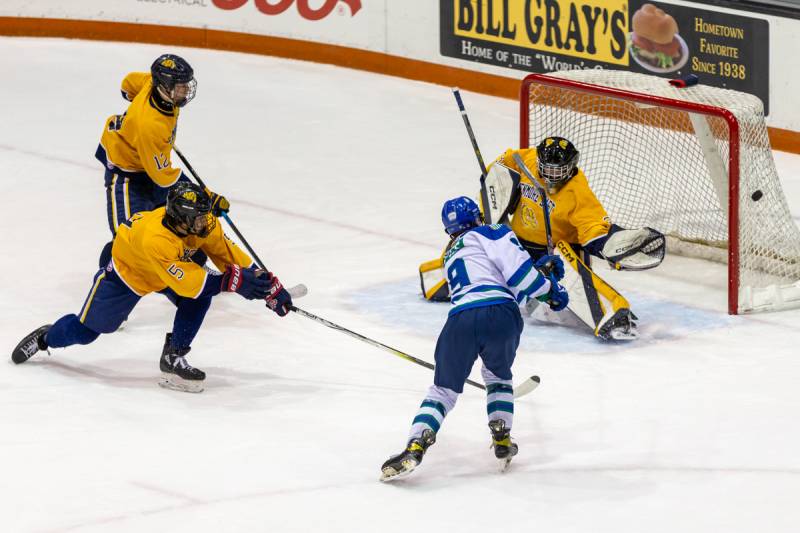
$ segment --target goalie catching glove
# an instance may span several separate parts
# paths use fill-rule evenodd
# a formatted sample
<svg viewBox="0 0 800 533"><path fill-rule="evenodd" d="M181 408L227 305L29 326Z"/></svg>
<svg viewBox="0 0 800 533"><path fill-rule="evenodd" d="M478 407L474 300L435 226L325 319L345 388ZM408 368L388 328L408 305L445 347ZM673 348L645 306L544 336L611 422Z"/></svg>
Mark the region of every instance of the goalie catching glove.
<svg viewBox="0 0 800 533"><path fill-rule="evenodd" d="M664 234L652 228L645 227L640 229L633 230L621 229L610 233L602 248L602 255L615 270L644 270L655 268L663 261L665 254L666 242Z"/></svg>

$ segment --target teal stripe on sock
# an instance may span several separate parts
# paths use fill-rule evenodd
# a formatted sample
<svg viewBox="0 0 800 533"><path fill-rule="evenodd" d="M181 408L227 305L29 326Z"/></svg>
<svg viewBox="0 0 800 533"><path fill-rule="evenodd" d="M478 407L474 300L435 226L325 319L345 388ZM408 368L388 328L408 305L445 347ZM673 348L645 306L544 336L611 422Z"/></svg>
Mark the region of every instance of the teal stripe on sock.
<svg viewBox="0 0 800 533"><path fill-rule="evenodd" d="M434 432L438 432L440 428L440 424L438 420L434 416L427 414L420 414L415 417L411 425L415 424L420 423L428 425Z"/></svg>
<svg viewBox="0 0 800 533"><path fill-rule="evenodd" d="M500 383L496 383L487 385L487 394L500 393L508 393L513 394L513 388L511 385Z"/></svg>
<svg viewBox="0 0 800 533"><path fill-rule="evenodd" d="M446 410L443 404L439 402L432 400L424 400L420 407L422 408L427 407L436 409L442 416L442 417L446 416Z"/></svg>
<svg viewBox="0 0 800 533"><path fill-rule="evenodd" d="M514 413L514 406L513 402L501 401L494 401L487 404L487 413L490 414L497 411L502 411L510 413Z"/></svg>

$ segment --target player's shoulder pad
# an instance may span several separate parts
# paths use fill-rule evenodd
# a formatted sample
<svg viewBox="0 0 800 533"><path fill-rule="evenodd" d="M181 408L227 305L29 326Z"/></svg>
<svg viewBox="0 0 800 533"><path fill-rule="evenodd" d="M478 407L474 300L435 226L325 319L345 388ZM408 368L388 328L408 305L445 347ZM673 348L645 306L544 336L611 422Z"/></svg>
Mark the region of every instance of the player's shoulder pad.
<svg viewBox="0 0 800 533"><path fill-rule="evenodd" d="M511 231L509 227L501 224L493 224L491 225L484 225L476 227L473 231L485 238L494 241L498 240L506 236Z"/></svg>

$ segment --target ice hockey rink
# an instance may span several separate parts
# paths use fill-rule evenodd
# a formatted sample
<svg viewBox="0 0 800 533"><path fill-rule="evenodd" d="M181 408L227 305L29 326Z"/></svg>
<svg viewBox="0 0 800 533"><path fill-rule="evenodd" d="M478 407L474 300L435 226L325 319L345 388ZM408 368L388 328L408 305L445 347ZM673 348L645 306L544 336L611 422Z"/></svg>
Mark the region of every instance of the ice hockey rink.
<svg viewBox="0 0 800 533"><path fill-rule="evenodd" d="M378 483L381 463L404 446L409 424L432 378L432 372L294 314L282 320L260 305L231 294L217 297L188 359L208 374L205 393L193 395L158 388L158 357L175 308L159 294L144 298L123 330L89 345L37 356L25 365L0 364L0 532L22 532L437 531L642 532L791 532L800 524L800 360L798 356L800 310L738 317L726 315L725 267L704 261L668 256L661 268L647 272L600 272L628 297L640 321L641 339L627 344L603 344L581 330L527 323L515 366L516 378L540 374L541 387L517 403L513 432L521 452L503 475L490 451L483 393L467 389L415 474L390 485ZM231 216L268 266L288 285L305 282L311 292L297 306L428 361L449 307L421 300L417 265L438 255L445 241L439 214L444 199L477 191L478 168L449 88L312 63L197 49L45 39L1 38L0 43L0 189L3 201L0 247L5 253L0 302L0 334L7 354L29 330L80 308L96 270L99 251L108 238L102 168L93 156L105 117L126 110L118 85L127 71L146 70L157 55L170 50L190 60L198 80L198 97L181 112L177 144L207 184L232 200ZM484 157L490 159L517 142L517 103L467 92L463 94ZM777 166L796 221L800 216L800 157L776 152Z"/></svg>

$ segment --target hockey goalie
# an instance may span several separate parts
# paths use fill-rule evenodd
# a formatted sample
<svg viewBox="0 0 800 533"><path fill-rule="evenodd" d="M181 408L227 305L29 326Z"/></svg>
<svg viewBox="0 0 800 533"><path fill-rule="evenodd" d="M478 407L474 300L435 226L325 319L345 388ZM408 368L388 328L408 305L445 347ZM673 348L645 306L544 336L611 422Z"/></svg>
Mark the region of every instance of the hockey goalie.
<svg viewBox="0 0 800 533"><path fill-rule="evenodd" d="M530 302L526 310L535 320L571 324L586 324L600 339L631 340L638 337L636 317L626 299L592 270L592 257L604 260L615 270L644 270L656 267L664 260L666 242L663 234L653 228L625 229L612 223L604 208L591 190L587 178L579 167L579 152L571 142L561 137L547 137L534 148L516 150L508 149L490 165L482 182L481 207L487 222L509 224L535 262L548 253L548 241L562 258L567 272L562 282L570 294L569 314L566 319L550 311L548 306ZM441 259L425 262L419 267L423 295L427 300L440 301L449 299ZM527 168L521 170L515 159L515 154Z"/></svg>

